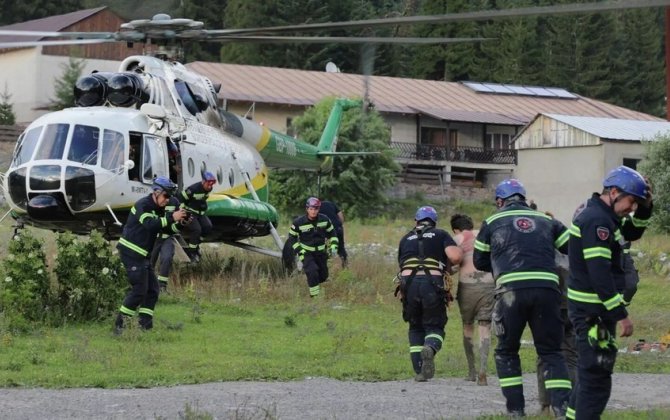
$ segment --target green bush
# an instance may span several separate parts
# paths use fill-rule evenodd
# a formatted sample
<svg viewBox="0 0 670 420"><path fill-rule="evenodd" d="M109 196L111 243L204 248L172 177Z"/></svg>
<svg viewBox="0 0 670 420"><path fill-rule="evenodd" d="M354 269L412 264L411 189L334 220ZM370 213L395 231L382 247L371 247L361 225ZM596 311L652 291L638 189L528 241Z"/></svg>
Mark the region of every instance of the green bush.
<svg viewBox="0 0 670 420"><path fill-rule="evenodd" d="M70 233L59 234L56 240L58 248L58 257L54 271L58 279L55 299L56 307L60 310L61 321L91 321L105 319L115 312L121 301L126 284L124 268L118 256L112 254L112 248L99 232L92 232L88 241L84 241Z"/></svg>
<svg viewBox="0 0 670 420"><path fill-rule="evenodd" d="M28 230L24 230L14 236L8 247L8 254L2 263L4 278L0 287L0 310L4 315L4 324L9 328L15 330L25 330L27 325L32 322L40 322L44 320L49 308L50 294L50 280L46 262L46 257L40 241L31 235Z"/></svg>

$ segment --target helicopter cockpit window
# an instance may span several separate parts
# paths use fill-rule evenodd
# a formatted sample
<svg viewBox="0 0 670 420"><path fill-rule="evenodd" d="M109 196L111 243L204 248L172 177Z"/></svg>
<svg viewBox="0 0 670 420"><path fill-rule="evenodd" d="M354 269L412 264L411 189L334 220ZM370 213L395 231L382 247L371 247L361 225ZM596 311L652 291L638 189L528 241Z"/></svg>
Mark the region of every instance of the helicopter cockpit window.
<svg viewBox="0 0 670 420"><path fill-rule="evenodd" d="M158 137L149 135L144 135L143 160L143 168L142 172L143 176L143 181L148 183L152 182L154 177L159 176L169 176L167 161L167 151L164 143Z"/></svg>
<svg viewBox="0 0 670 420"><path fill-rule="evenodd" d="M179 115L178 111L171 93L167 86L166 82L162 77L158 79L160 88L162 103L158 104L163 106L168 114Z"/></svg>
<svg viewBox="0 0 670 420"><path fill-rule="evenodd" d="M105 169L118 173L123 172L123 166L125 153L124 142L124 137L121 133L110 130L104 130L103 134L101 160L101 166Z"/></svg>
<svg viewBox="0 0 670 420"><path fill-rule="evenodd" d="M99 128L91 126L81 125L75 125L68 155L68 160L90 165L94 165L97 163L99 134Z"/></svg>
<svg viewBox="0 0 670 420"><path fill-rule="evenodd" d="M34 158L35 160L58 159L62 159L70 126L67 124L50 124L45 127L45 131L39 144Z"/></svg>
<svg viewBox="0 0 670 420"><path fill-rule="evenodd" d="M39 126L32 129L27 132L22 134L17 143L12 162L11 167L16 167L30 160L36 147L40 135L43 127Z"/></svg>
<svg viewBox="0 0 670 420"><path fill-rule="evenodd" d="M186 82L179 80L175 80L175 88L184 106L191 114L195 116L199 111L199 109L197 105L192 92L190 88Z"/></svg>

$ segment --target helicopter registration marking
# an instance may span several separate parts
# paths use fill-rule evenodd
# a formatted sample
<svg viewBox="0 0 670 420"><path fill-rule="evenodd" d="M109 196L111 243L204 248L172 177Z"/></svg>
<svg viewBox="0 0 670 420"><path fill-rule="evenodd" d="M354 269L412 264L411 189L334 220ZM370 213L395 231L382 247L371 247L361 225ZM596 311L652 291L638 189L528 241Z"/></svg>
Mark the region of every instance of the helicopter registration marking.
<svg viewBox="0 0 670 420"><path fill-rule="evenodd" d="M150 192L149 188L145 187L138 187L133 186L132 185L131 190L133 193L148 194Z"/></svg>
<svg viewBox="0 0 670 420"><path fill-rule="evenodd" d="M292 157L297 156L297 149L295 144L291 142L287 142L287 141L281 138L277 138L276 145L276 151L287 155Z"/></svg>

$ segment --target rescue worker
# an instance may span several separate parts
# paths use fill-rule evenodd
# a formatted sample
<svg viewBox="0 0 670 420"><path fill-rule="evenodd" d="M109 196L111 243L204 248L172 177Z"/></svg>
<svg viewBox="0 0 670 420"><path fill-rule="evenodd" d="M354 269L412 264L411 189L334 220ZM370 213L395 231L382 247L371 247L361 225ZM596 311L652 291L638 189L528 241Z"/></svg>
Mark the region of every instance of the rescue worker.
<svg viewBox="0 0 670 420"><path fill-rule="evenodd" d="M403 306L403 321L410 323L408 332L410 357L415 374L415 381L422 382L432 378L435 372L434 357L441 348L444 340L447 320L446 304L447 294L444 285L444 272L450 270L451 265L458 265L462 258L462 252L453 239L447 232L436 227L438 216L434 208L429 206L423 206L418 209L415 215L416 226L399 241L398 255L400 284L399 289Z"/></svg>
<svg viewBox="0 0 670 420"><path fill-rule="evenodd" d="M319 295L321 290L320 284L327 281L329 275L327 263L328 258L327 247L330 246L331 256L337 255L338 245L338 239L333 225L328 217L319 213L321 202L317 197L309 197L305 203L306 214L295 219L289 230L289 239L292 244L292 249L299 259L299 263L306 274L310 297L315 297Z"/></svg>
<svg viewBox="0 0 670 420"><path fill-rule="evenodd" d="M123 230L122 236L117 245L121 260L125 267L129 282L131 286L119 310L114 326L116 335L121 333L125 325L127 318L132 318L139 312L139 324L142 329L148 330L153 327L154 308L159 296L159 288L158 281L150 262L150 258L157 235L161 228L167 227L178 223L186 217L186 211L180 209L169 214L163 209L167 204L171 196L177 192L177 186L166 177L161 176L154 179L152 187L152 193L136 202L131 210Z"/></svg>
<svg viewBox="0 0 670 420"><path fill-rule="evenodd" d="M343 268L347 266L347 260L348 256L346 251L344 239L344 212L332 201L323 200L321 202L320 213L326 215L331 221L335 229L338 239L338 253Z"/></svg>
<svg viewBox="0 0 670 420"><path fill-rule="evenodd" d="M185 251L193 263L200 260L200 245L202 238L206 236L211 232L213 227L211 222L206 213L208 207L207 200L216 182L215 175L208 171L202 172L202 180L187 187L181 194L182 207L188 212L191 219L184 229L188 247Z"/></svg>
<svg viewBox="0 0 670 420"><path fill-rule="evenodd" d="M159 267L157 277L161 291L166 293L175 252L175 240L173 236L179 232L179 228L182 224L170 224L160 230L151 255L151 267L155 268L157 262L159 262ZM164 212L168 214L176 211L180 205L179 201L176 197L171 196L167 204L164 208Z"/></svg>
<svg viewBox="0 0 670 420"><path fill-rule="evenodd" d="M459 266L458 290L456 298L458 302L463 326L463 345L468 365L468 375L465 380L476 382L483 386L487 385L487 370L490 341L491 318L494 302L494 292L495 284L491 273L477 270L474 266L473 261L474 242L478 231L473 229L473 221L468 215L456 214L451 217L450 224L455 235L454 239L464 254ZM478 350L479 368L475 370L475 357L473 341L475 320L477 321L479 342Z"/></svg>
<svg viewBox="0 0 670 420"><path fill-rule="evenodd" d="M611 391L611 377L618 349L615 341L616 325L620 324L622 338L633 334L633 324L628 315L621 293L625 286L624 253L622 243L639 239L644 232L652 212L652 194L648 182L635 170L621 166L609 172L604 180L602 194L594 193L574 218L570 231L569 257L570 273L568 284L568 305L569 317L575 328L578 354L578 379L576 388L572 395L567 415L571 419L599 419L607 404ZM622 219L631 213L630 222L622 223Z"/></svg>
<svg viewBox="0 0 670 420"><path fill-rule="evenodd" d="M492 272L496 283L496 298L492 319L492 329L498 338L498 344L495 350L495 361L502 392L506 399L506 409L511 416L525 416L525 406L521 366L519 357L520 339L527 323L530 327L538 356L542 359L545 367L545 385L550 394L552 409L557 417L564 417L571 386L565 361L560 349L563 338L563 322L560 315L561 294L555 260L555 248L566 254L569 232L563 224L547 215L531 209L525 201L526 190L517 179L507 179L497 186L494 198L499 211L485 220L475 241L474 264L477 269Z"/></svg>

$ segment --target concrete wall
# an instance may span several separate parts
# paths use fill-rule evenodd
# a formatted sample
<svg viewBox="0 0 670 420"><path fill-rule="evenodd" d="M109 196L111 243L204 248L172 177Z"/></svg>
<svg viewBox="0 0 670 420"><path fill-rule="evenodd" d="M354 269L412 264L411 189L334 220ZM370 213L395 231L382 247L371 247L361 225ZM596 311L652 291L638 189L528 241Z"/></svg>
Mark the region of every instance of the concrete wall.
<svg viewBox="0 0 670 420"><path fill-rule="evenodd" d="M525 149L519 150L519 163L514 176L523 183L527 191L528 199L533 199L538 205L540 210L552 212L560 221L569 226L576 207L590 197L592 192L598 192L602 189L601 182L606 172L604 154L604 146L591 146L564 148L540 149Z"/></svg>
<svg viewBox="0 0 670 420"><path fill-rule="evenodd" d="M605 170L604 175L611 170L623 164L623 158L640 160L644 158L645 150L645 146L639 142L625 141L618 142L604 141L604 154Z"/></svg>
<svg viewBox="0 0 670 420"><path fill-rule="evenodd" d="M48 106L55 98L55 81L61 78L70 57L41 55L39 48L28 48L0 54L0 67L2 71L0 75L0 91L4 91L5 82L8 91L11 95L10 101L13 105L18 124L26 124L49 111L41 110L34 109ZM92 70L107 71L116 71L120 63L119 61L89 59L84 61L82 75L89 74Z"/></svg>

